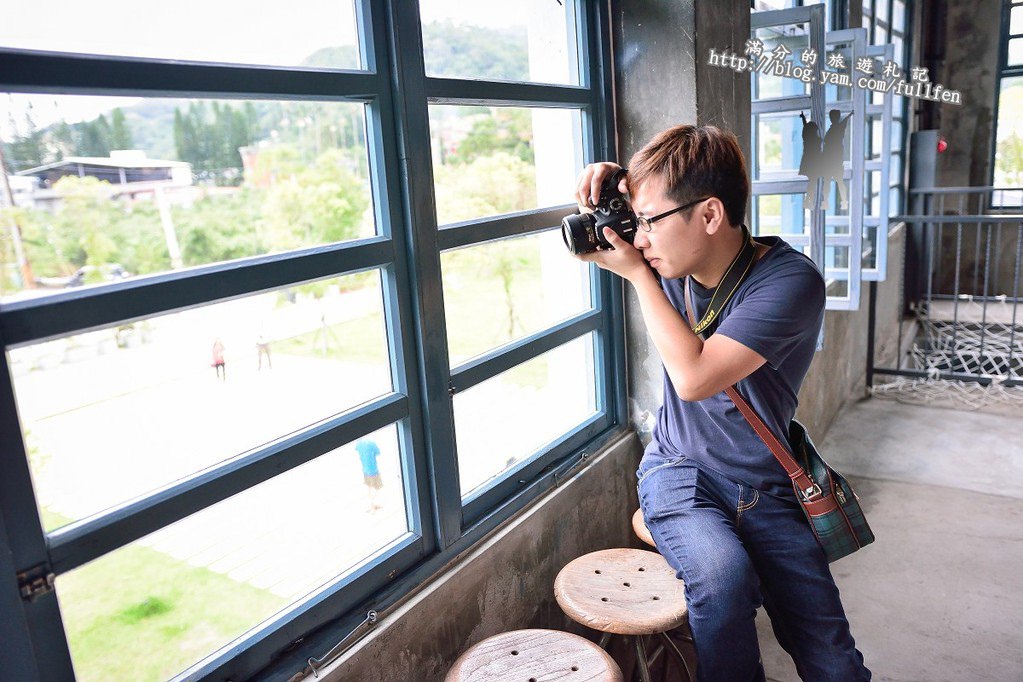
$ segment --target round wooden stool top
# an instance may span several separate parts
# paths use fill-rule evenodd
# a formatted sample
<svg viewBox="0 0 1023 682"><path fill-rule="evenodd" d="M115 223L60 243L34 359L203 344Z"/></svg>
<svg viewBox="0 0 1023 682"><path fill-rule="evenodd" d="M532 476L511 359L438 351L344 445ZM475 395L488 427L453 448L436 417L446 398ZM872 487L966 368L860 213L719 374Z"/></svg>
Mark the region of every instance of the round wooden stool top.
<svg viewBox="0 0 1023 682"><path fill-rule="evenodd" d="M655 543L649 530L645 523L644 517L641 509L637 509L637 510L632 518L632 523L634 531L638 538L650 546L655 547Z"/></svg>
<svg viewBox="0 0 1023 682"><path fill-rule="evenodd" d="M578 635L554 630L527 629L502 633L479 642L461 655L447 674L444 682L613 682L622 682L623 677L621 670L612 658L596 644Z"/></svg>
<svg viewBox="0 0 1023 682"><path fill-rule="evenodd" d="M555 582L555 596L563 611L573 620L600 631L628 635L642 635L663 632L676 628L686 620L687 610L684 594L684 582L676 577L675 572L660 554L644 550L621 548L594 552L575 559L560 571Z"/></svg>

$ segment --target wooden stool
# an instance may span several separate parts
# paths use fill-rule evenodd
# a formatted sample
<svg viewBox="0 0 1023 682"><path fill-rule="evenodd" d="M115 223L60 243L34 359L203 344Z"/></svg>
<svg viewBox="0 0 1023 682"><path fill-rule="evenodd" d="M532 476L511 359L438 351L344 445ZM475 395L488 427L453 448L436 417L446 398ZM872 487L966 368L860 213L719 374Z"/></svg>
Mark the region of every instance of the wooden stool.
<svg viewBox="0 0 1023 682"><path fill-rule="evenodd" d="M612 634L632 636L642 681L650 682L649 663L654 661L662 650L673 655L691 681L691 676L684 658L666 632L682 625L687 620L687 608L684 596L684 583L676 577L675 572L658 553L633 549L609 549L588 554L573 560L560 571L555 582L555 597L564 612L575 621L602 632L600 646L605 648ZM663 646L648 661L642 635L655 635L661 639Z"/></svg>
<svg viewBox="0 0 1023 682"><path fill-rule="evenodd" d="M632 524L635 534L645 543L653 547L656 547L655 543L649 530L645 523L642 509L637 509L632 518Z"/></svg>
<svg viewBox="0 0 1023 682"><path fill-rule="evenodd" d="M526 629L502 633L479 642L461 655L447 674L444 682L542 682L556 680L560 682L624 682L620 668L604 650L585 638L566 632L538 629Z"/></svg>

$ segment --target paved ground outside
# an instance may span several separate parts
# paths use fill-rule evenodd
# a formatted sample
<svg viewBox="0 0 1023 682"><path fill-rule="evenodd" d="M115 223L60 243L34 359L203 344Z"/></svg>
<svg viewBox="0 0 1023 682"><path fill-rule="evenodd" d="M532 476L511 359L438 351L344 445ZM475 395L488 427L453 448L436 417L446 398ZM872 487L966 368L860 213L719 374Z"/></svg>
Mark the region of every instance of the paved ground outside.
<svg viewBox="0 0 1023 682"><path fill-rule="evenodd" d="M835 422L821 446L831 464L850 477L877 538L875 543L831 565L855 639L875 680L890 682L950 682L959 680L1013 682L1023 679L1023 440L1019 436L1023 418L1012 416L913 406L875 398L852 406ZM757 620L765 668L771 681L788 682L800 680L791 660L774 638L766 611L759 610Z"/></svg>
<svg viewBox="0 0 1023 682"><path fill-rule="evenodd" d="M259 368L255 340L261 334L273 341L379 311L379 294L372 291L343 294L331 302L304 300L283 306L272 293L150 320L143 344L140 325L131 347L117 349L111 330L76 336L74 344L61 339L11 354L21 421L28 434L37 499L41 507L65 519L78 520L147 493L391 391L391 380L382 328L380 362L349 361L271 351L272 368ZM351 443L138 541L168 555L294 600L342 573L403 535L409 528L395 426L371 434L382 450L379 464L384 486L375 502L381 507L371 511L359 459ZM548 362L553 379L545 386L523 385L504 375L469 390L455 401L463 487L468 492L592 414L592 379L581 373L575 382L560 381L567 367L586 367L586 362ZM213 338L222 338L227 351L226 380L220 381L210 363ZM581 357L586 354L571 347L564 351ZM323 343L337 342L324 332Z"/></svg>

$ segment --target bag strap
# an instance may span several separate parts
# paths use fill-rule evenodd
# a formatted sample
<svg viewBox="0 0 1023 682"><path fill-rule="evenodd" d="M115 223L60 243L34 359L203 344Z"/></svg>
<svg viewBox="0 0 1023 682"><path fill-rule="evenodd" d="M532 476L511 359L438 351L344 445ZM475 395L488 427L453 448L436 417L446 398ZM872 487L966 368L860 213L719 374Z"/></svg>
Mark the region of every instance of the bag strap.
<svg viewBox="0 0 1023 682"><path fill-rule="evenodd" d="M767 446L786 472L796 489L800 491L806 501L813 501L818 499L823 495L818 485L811 481L803 467L799 465L790 453L770 430L757 413L741 395L737 390L737 386L733 385L723 390L733 402L757 434ZM690 277L686 276L684 287L684 296L687 315L691 325L694 317L691 301ZM699 335L706 340L706 335Z"/></svg>

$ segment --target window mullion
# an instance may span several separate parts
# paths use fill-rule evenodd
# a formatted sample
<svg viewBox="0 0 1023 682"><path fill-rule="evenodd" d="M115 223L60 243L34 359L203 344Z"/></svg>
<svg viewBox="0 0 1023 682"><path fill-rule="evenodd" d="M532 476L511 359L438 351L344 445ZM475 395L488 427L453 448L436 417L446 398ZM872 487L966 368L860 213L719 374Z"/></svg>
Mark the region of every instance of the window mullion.
<svg viewBox="0 0 1023 682"><path fill-rule="evenodd" d="M422 399L422 385L418 368L415 320L413 314L413 288L407 231L404 227L404 211L401 199L402 171L399 160L398 116L390 87L383 87L377 98L367 106L367 141L377 223L393 245L393 264L383 270L383 289L389 353L394 390L409 397L407 404L408 417L398 424L403 477L409 530L423 538L423 554L434 553L437 543L433 506L429 486L429 462L426 450L426 401ZM372 26L372 50L363 49L372 64L381 65L384 78L390 78L388 31L383 4L363 0L358 4L363 15L374 14L374 20L363 24Z"/></svg>
<svg viewBox="0 0 1023 682"><path fill-rule="evenodd" d="M0 603L4 617L0 619L0 641L5 652L17 653L17 664L10 672L21 669L26 675L16 677L27 681L74 678L70 653L55 592L52 588L29 600L22 597L16 583L12 594L9 588L14 582L9 577L38 568L44 576L53 573L38 511L19 420L7 354L3 352L0 356L0 482L0 573L6 585L0 595ZM0 656L0 663L4 663L6 653Z"/></svg>
<svg viewBox="0 0 1023 682"><path fill-rule="evenodd" d="M422 40L419 12L393 1L385 0L391 29L389 49L392 68L392 87L405 206L404 215L407 233L411 283L415 282L412 298L413 317L415 322L422 406L425 430L426 453L430 469L430 479L437 515L435 519L439 547L443 550L457 540L463 528L452 397L449 393L450 371L430 145L423 142L430 139L430 130Z"/></svg>

